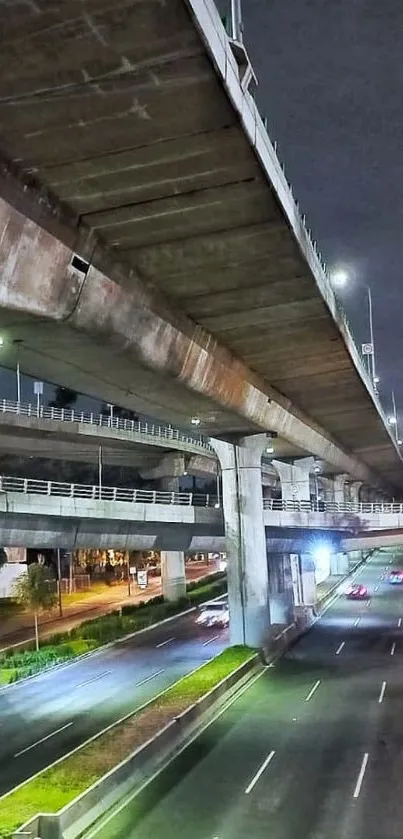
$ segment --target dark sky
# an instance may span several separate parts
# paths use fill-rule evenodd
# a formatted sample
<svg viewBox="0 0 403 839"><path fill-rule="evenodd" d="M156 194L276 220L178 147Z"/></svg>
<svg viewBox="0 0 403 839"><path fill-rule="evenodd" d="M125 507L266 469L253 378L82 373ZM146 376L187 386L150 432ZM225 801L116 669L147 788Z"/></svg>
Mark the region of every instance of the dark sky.
<svg viewBox="0 0 403 839"><path fill-rule="evenodd" d="M395 388L403 433L403 324L403 1L392 0L243 0L245 41L259 80L257 98L261 112L267 117L270 137L278 142L278 153L285 165L288 178L328 265L346 267L353 277L349 289L340 294L358 342L368 340L368 321L366 303L366 284L371 287L374 305L375 342L383 403L390 408L390 391ZM0 375L0 393L14 399L15 383L11 375L3 371ZM27 400L32 392L32 384L25 381L22 397ZM223 9L230 0L219 0Z"/></svg>
<svg viewBox="0 0 403 839"><path fill-rule="evenodd" d="M390 391L394 388L403 421L403 324L403 1L390 0L243 0L245 42L259 80L256 97L262 114L267 116L269 135L278 142L278 154L285 164L287 176L328 265L344 265L352 274L350 289L340 294L358 342L369 340L365 285L370 285L373 297L375 337L382 401L390 408Z"/></svg>

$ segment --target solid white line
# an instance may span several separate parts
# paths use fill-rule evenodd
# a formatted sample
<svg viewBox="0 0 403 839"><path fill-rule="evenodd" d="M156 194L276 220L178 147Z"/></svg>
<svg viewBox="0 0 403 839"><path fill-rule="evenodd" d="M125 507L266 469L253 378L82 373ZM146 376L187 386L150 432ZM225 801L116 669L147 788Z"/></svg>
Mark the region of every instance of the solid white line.
<svg viewBox="0 0 403 839"><path fill-rule="evenodd" d="M339 655L343 649L345 645L345 641L343 641L340 645L336 651L335 655Z"/></svg>
<svg viewBox="0 0 403 839"><path fill-rule="evenodd" d="M401 628L402 624L402 618L400 617L398 621L398 628Z"/></svg>
<svg viewBox="0 0 403 839"><path fill-rule="evenodd" d="M248 795L252 790L263 773L268 765L272 761L276 751L272 750L265 760L252 780L245 790L245 794Z"/></svg>
<svg viewBox="0 0 403 839"><path fill-rule="evenodd" d="M355 798L359 797L365 773L369 758L369 754L365 753L363 757L361 766L359 774L357 780L353 796Z"/></svg>
<svg viewBox="0 0 403 839"><path fill-rule="evenodd" d="M313 687L312 687L305 700L306 702L310 701L310 700L315 692L319 686L321 682L321 680L318 680Z"/></svg>
<svg viewBox="0 0 403 839"><path fill-rule="evenodd" d="M217 640L219 640L221 636L219 635L217 635L213 637L204 642L203 645L204 647L212 643Z"/></svg>
<svg viewBox="0 0 403 839"><path fill-rule="evenodd" d="M393 642L391 649L391 653L390 651L391 656L393 656L395 652L396 644L396 642Z"/></svg>
<svg viewBox="0 0 403 839"><path fill-rule="evenodd" d="M165 670L164 669L160 669L154 673L137 683L135 683L134 687L138 687L150 681L165 672Z"/></svg>
<svg viewBox="0 0 403 839"><path fill-rule="evenodd" d="M92 683L97 681L108 675L110 675L112 671L104 671L104 672L95 676L90 679L79 684L74 687L77 689L92 684Z"/></svg>
<svg viewBox="0 0 403 839"><path fill-rule="evenodd" d="M58 729L37 741L31 745L27 747L15 754L14 755L14 759L22 755L51 738L58 734L69 727L73 725L73 720Z"/></svg>
<svg viewBox="0 0 403 839"><path fill-rule="evenodd" d="M163 647L168 644L175 640L175 637L172 637L156 645L156 647L157 649Z"/></svg>
<svg viewBox="0 0 403 839"><path fill-rule="evenodd" d="M101 830L125 808L129 805L132 800L138 795L161 774L161 768L159 768L137 788L126 797L121 800L118 805L110 810L87 835L86 839L95 839L99 834ZM202 729L197 730L195 734L191 736L191 739L181 746L179 752L175 754L175 759L181 754L201 736L202 732L206 730L215 722L258 680L266 673L266 667L259 672L245 685L235 694L228 701L212 719L208 721ZM168 761L168 766L172 763L173 757Z"/></svg>
<svg viewBox="0 0 403 839"><path fill-rule="evenodd" d="M354 625L354 627L357 627L359 624L361 619L362 618L358 617L355 622Z"/></svg>
<svg viewBox="0 0 403 839"><path fill-rule="evenodd" d="M380 705L382 703L384 698L386 687L386 681L383 681L378 701Z"/></svg>

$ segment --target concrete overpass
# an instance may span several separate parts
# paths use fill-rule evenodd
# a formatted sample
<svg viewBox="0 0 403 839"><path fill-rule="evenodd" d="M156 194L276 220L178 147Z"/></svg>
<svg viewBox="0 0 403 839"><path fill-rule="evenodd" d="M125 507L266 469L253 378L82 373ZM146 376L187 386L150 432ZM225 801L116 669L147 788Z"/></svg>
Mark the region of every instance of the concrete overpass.
<svg viewBox="0 0 403 839"><path fill-rule="evenodd" d="M0 35L0 122L2 159L0 181L0 234L2 363L51 380L187 428L197 415L204 433L226 440L263 431L276 434L276 455L282 459L314 453L329 472L342 472L373 485L403 486L401 459L343 316L336 303L320 255L311 240L248 87L252 76L246 53L228 38L212 0L120 0L112 7L99 0L65 3L53 8L44 0L32 4L8 4Z"/></svg>
<svg viewBox="0 0 403 839"><path fill-rule="evenodd" d="M102 445L102 461L104 465L127 466L137 470L147 478L178 478L186 474L198 476L217 476L218 464L215 452L208 439L198 433L189 434L171 426L162 424L91 413L72 409L63 409L20 403L4 399L0 403L0 460L2 454L97 463L99 455L99 446ZM275 486L278 477L274 467L267 461L262 460L262 485Z"/></svg>
<svg viewBox="0 0 403 839"><path fill-rule="evenodd" d="M355 504L351 503L282 501L280 500L264 499L264 523L266 528L275 529L333 530L338 532L347 531L352 534L363 535L367 531L400 531L403 541L403 503L367 503Z"/></svg>
<svg viewBox="0 0 403 839"><path fill-rule="evenodd" d="M0 478L0 542L2 546L24 546L34 548L64 548L70 550L81 548L113 548L117 550L156 550L190 552L224 551L225 545L222 512L215 507L215 499L186 493L155 492L105 487L90 486L14 478Z"/></svg>

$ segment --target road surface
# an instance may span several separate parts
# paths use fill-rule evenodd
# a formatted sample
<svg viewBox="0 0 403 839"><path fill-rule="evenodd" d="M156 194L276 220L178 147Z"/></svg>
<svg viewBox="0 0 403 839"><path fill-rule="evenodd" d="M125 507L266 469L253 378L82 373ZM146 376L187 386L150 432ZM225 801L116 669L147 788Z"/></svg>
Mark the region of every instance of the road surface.
<svg viewBox="0 0 403 839"><path fill-rule="evenodd" d="M403 587L392 587L387 581L389 556L378 554L361 571L356 579L367 584L371 595L369 602L352 602L341 596L314 627L283 659L277 661L188 748L140 797L125 802L86 835L102 839L269 839L401 839L403 820Z"/></svg>
<svg viewBox="0 0 403 839"><path fill-rule="evenodd" d="M28 682L14 685L0 692L0 796L74 748L105 727L141 705L181 677L217 654L228 644L228 631L205 631L195 625L195 613L191 613L62 668L38 676Z"/></svg>
<svg viewBox="0 0 403 839"><path fill-rule="evenodd" d="M133 583L131 597L127 593L127 583L120 584L106 588L101 594L96 594L83 592L81 600L63 606L63 617L58 616L57 607L51 614L45 613L39 617L41 639L53 634L69 631L85 620L94 619L126 605L130 605L143 601L161 594L161 577L150 576L147 589L142 591ZM0 621L0 652L13 647L21 647L35 640L33 629L33 617L25 612L4 620ZM219 562L211 561L207 563L186 563L186 582L193 582L218 571L220 566Z"/></svg>

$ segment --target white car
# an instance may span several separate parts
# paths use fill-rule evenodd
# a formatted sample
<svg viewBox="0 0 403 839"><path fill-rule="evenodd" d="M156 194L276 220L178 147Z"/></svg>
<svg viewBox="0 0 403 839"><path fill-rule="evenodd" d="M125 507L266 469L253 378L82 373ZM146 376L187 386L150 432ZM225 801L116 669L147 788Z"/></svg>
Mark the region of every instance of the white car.
<svg viewBox="0 0 403 839"><path fill-rule="evenodd" d="M215 627L220 628L228 627L229 623L229 610L227 602L207 602L200 607L199 613L196 619L196 624L205 628Z"/></svg>

